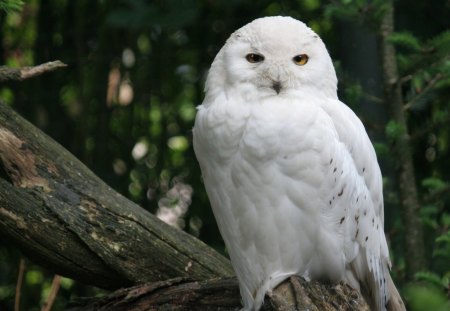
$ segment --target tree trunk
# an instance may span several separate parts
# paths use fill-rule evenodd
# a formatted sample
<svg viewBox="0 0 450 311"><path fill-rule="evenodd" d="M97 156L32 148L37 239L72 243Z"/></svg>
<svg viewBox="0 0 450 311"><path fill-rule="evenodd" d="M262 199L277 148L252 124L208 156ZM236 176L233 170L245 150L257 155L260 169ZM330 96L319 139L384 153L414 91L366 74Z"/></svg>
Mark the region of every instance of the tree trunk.
<svg viewBox="0 0 450 311"><path fill-rule="evenodd" d="M30 258L54 272L94 286L112 289L139 284L135 287L119 290L93 303L79 307L74 310L192 310L238 310L240 306L240 297L237 283L229 261L191 235L167 225L111 189L68 152L5 105L0 103L0 233L11 240ZM335 285L316 282L307 282L297 277L291 277L268 295L262 310L369 310L359 293L343 283Z"/></svg>
<svg viewBox="0 0 450 311"><path fill-rule="evenodd" d="M394 10L392 0L389 0L386 5L386 11L383 17L380 29L383 69L385 101L390 107L391 118L396 124L400 130L398 135L394 137L393 150L396 161L397 169L397 176L401 199L402 215L405 233L405 241L404 241L407 276L410 280L415 273L425 268L424 243L422 225L420 217L420 203L418 197L411 149L409 132L404 109L400 83L397 70L396 53L394 46L388 40L394 30Z"/></svg>

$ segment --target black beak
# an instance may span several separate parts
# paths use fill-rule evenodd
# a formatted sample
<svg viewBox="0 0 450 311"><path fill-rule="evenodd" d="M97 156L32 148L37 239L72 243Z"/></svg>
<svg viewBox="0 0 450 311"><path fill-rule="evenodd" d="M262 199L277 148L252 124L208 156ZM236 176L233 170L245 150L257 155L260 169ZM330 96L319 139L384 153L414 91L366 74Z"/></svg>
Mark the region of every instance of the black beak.
<svg viewBox="0 0 450 311"><path fill-rule="evenodd" d="M278 81L274 81L272 86L273 88L276 92L278 95L280 92L282 87L280 82Z"/></svg>

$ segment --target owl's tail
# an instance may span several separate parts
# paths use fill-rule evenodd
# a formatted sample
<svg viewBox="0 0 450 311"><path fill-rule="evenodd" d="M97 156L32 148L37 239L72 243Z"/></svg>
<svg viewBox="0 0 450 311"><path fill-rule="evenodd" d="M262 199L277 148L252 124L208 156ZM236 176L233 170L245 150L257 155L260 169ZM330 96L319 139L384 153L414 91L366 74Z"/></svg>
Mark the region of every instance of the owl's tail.
<svg viewBox="0 0 450 311"><path fill-rule="evenodd" d="M398 291L394 284L389 272L388 263L369 255L364 252L361 252L350 265L346 273L345 279L350 285L359 290L364 297L369 306L372 311L407 311Z"/></svg>
<svg viewBox="0 0 450 311"><path fill-rule="evenodd" d="M398 291L390 275L388 273L388 289L390 296L390 298L386 305L387 311L406 311L406 308Z"/></svg>

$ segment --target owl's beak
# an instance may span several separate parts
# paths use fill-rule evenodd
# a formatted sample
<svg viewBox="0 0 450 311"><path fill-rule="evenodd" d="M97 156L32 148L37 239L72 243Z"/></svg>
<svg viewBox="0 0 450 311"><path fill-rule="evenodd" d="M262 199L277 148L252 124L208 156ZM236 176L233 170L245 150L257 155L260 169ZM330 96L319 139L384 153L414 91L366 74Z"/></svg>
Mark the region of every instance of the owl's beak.
<svg viewBox="0 0 450 311"><path fill-rule="evenodd" d="M281 81L274 81L272 85L272 87L276 92L278 94L280 93L282 86L280 82Z"/></svg>

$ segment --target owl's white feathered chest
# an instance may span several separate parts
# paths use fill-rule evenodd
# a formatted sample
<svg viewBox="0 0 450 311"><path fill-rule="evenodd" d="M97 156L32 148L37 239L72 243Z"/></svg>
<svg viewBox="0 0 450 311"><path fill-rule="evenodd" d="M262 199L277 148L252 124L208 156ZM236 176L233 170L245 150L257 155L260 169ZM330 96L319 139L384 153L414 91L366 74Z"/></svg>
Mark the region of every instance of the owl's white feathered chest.
<svg viewBox="0 0 450 311"><path fill-rule="evenodd" d="M367 243L379 243L380 237L371 237L370 241L364 240L375 227L375 221L381 224L372 206L359 221L360 214L364 213L364 201L372 200L372 195L356 166L347 146L339 139L337 120L324 109L324 100L312 97L308 101L285 96L267 97L255 102L230 98L222 94L214 102L199 107L194 130L194 147L201 167L206 189L220 230L224 239L239 280L244 303L251 306L254 301L262 300L265 292L275 286L289 275L298 274L339 279L343 277L347 263L355 258L359 250L358 240ZM370 216L374 219L374 225L370 224ZM364 220L367 224L359 225Z"/></svg>

